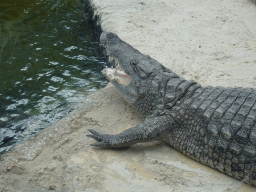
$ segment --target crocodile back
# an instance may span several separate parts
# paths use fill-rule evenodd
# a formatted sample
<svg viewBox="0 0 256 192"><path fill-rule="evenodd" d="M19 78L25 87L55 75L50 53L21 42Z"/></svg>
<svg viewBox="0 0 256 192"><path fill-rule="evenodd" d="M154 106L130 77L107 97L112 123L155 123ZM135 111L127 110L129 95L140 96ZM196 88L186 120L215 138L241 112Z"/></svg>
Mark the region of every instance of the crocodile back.
<svg viewBox="0 0 256 192"><path fill-rule="evenodd" d="M250 184L256 185L256 103L256 89L236 88L210 87L204 88L200 87L191 95L187 94L171 109L169 114L176 120L176 125L171 133L166 137L165 141L172 146L193 159L236 178L244 181Z"/></svg>

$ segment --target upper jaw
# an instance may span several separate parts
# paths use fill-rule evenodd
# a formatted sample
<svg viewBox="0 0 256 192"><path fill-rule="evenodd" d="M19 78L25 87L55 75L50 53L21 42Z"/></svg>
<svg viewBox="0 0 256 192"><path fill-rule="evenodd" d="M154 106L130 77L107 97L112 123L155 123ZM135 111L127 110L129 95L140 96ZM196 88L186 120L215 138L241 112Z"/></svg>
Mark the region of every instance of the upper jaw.
<svg viewBox="0 0 256 192"><path fill-rule="evenodd" d="M102 70L102 74L110 81L112 82L114 81L119 84L127 86L130 84L131 80L131 76L128 75L125 71L120 64L120 63L117 58L112 55L110 49L107 45L108 44L108 40L106 37L106 36L108 32L103 32L100 39L101 39L101 45L106 48L106 54L109 56L108 59L112 66L110 67L112 68L107 67Z"/></svg>
<svg viewBox="0 0 256 192"><path fill-rule="evenodd" d="M107 35L113 34L114 35L113 33L107 32L102 32L101 37L100 35L100 40L101 44L104 44L102 45L106 44L106 42L108 39Z"/></svg>
<svg viewBox="0 0 256 192"><path fill-rule="evenodd" d="M108 59L112 66L110 68L106 66L107 67L102 70L102 73L108 80L112 82L114 81L119 84L127 86L130 84L131 80L131 76L130 76L125 72L121 66L119 61L113 56L109 55Z"/></svg>

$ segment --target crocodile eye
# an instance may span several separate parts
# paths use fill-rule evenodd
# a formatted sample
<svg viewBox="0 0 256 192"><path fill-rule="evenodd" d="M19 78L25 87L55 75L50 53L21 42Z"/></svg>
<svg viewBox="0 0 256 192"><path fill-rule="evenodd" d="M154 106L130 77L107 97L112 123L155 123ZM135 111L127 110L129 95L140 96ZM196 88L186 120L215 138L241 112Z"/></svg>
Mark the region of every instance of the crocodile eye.
<svg viewBox="0 0 256 192"><path fill-rule="evenodd" d="M137 65L138 63L136 60L132 60L134 61L130 61L132 62L130 63L133 70L137 73L138 73Z"/></svg>
<svg viewBox="0 0 256 192"><path fill-rule="evenodd" d="M138 61L136 60L134 60L132 61L131 62L132 65L137 65L138 63Z"/></svg>
<svg viewBox="0 0 256 192"><path fill-rule="evenodd" d="M139 64L140 63L136 60L132 60L134 61L131 61L131 66L134 71L140 78L144 79L148 77L147 73L143 70Z"/></svg>

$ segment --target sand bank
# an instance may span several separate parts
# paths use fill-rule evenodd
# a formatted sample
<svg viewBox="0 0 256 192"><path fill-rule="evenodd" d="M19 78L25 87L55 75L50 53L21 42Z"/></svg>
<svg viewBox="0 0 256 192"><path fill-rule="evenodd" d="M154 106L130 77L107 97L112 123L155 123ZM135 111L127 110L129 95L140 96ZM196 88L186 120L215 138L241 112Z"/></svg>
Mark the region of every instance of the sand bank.
<svg viewBox="0 0 256 192"><path fill-rule="evenodd" d="M138 144L124 150L104 150L93 148L88 144L95 141L86 137L89 128L112 134L117 133L143 122L117 92L111 84L107 87L89 96L81 106L54 125L46 129L36 136L20 144L10 152L1 157L0 170L0 191L79 191L83 192L114 191L216 191L256 191L254 188L194 161L161 142ZM201 1L197 0L185 1L164 0L160 1L154 0L91 0L96 15L100 16L100 24L103 30L114 32L121 38L145 54L149 55L163 64L179 75L189 79L194 79L203 85L256 87L256 5L250 0L231 0Z"/></svg>

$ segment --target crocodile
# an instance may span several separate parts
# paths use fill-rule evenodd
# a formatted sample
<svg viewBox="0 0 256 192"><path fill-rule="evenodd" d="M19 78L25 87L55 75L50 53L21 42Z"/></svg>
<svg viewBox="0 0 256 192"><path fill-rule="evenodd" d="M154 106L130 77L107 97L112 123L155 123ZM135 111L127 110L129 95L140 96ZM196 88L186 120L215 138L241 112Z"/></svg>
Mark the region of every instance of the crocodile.
<svg viewBox="0 0 256 192"><path fill-rule="evenodd" d="M130 45L119 38L116 34L109 32L103 32L100 37L101 44L106 48L106 53L114 67L107 67L103 69L102 73L116 88L130 105L136 110L138 114L145 118L144 122L134 127L128 129L118 134L114 135L100 133L92 129L87 130L92 134L86 135L98 141L90 145L97 147L106 148L120 148L143 142L148 142L156 140L161 140L191 158L221 172L252 185L256 186L256 89L250 88L234 88L216 87L210 86L204 87L192 80L187 80L179 76L149 56L141 53Z"/></svg>

